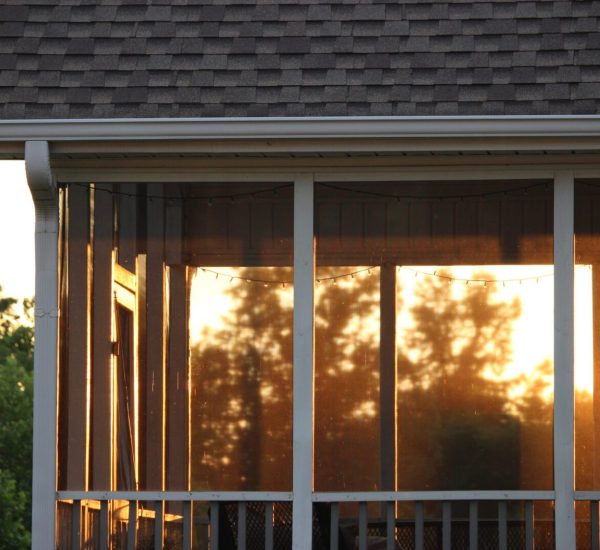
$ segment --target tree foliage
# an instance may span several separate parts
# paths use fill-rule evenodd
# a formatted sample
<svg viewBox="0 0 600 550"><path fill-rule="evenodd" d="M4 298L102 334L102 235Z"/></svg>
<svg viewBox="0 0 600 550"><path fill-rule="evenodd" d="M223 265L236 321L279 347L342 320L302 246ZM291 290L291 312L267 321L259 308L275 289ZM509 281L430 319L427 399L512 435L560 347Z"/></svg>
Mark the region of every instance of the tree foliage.
<svg viewBox="0 0 600 550"><path fill-rule="evenodd" d="M0 297L0 503L0 548L13 549L18 550L28 548L30 544L31 476L32 460L32 418L33 396L33 350L32 303L29 299L20 304L15 299ZM17 306L22 306L23 314L17 313Z"/></svg>

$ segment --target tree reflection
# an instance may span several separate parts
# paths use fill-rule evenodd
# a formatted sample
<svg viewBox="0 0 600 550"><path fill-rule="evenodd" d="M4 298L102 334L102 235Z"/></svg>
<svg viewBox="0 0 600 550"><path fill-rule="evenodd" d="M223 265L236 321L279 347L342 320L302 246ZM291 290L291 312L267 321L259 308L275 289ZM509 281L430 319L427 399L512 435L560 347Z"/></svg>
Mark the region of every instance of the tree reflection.
<svg viewBox="0 0 600 550"><path fill-rule="evenodd" d="M521 314L520 299L503 300L500 291L492 286L475 285L458 293L442 279L434 277L418 280L409 313L413 324L401 334L398 350L398 489L489 489L546 488L551 486L552 404L547 398L552 371L551 362L531 366L528 376L507 377L505 368L511 363L514 324ZM192 487L226 490L287 490L291 489L292 407L292 290L235 280L223 291L233 300L222 327L207 325L191 350ZM379 486L379 277L377 273L316 285L315 362L315 485L318 490L374 490ZM292 280L290 268L261 268L272 280ZM256 276L257 267L234 270L237 277ZM320 277L345 271L339 267L319 270ZM489 274L477 273L475 278L493 278Z"/></svg>

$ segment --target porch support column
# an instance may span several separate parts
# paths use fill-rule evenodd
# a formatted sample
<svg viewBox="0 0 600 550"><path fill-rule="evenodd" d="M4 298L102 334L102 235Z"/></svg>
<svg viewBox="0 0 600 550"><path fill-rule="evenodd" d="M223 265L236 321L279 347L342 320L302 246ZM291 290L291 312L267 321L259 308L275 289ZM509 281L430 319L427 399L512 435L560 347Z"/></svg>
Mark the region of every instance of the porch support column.
<svg viewBox="0 0 600 550"><path fill-rule="evenodd" d="M573 174L568 172L557 172L554 179L554 271L555 275L554 296L555 313L554 322L554 469L555 505L555 536L556 548L575 548L574 471L574 181Z"/></svg>
<svg viewBox="0 0 600 550"><path fill-rule="evenodd" d="M310 550L312 542L313 445L314 363L314 290L315 259L313 214L314 206L314 187L312 175L302 174L295 177L294 192L294 322L293 345L293 535L292 546L293 550Z"/></svg>
<svg viewBox="0 0 600 550"><path fill-rule="evenodd" d="M48 143L44 141L30 141L25 143L25 165L28 183L34 200L36 214L35 229L35 256L36 264L35 297L34 395L33 435L32 532L32 550L45 550L54 545L55 537L56 511L57 389L58 358L57 351L58 327L58 210L57 193L50 169Z"/></svg>

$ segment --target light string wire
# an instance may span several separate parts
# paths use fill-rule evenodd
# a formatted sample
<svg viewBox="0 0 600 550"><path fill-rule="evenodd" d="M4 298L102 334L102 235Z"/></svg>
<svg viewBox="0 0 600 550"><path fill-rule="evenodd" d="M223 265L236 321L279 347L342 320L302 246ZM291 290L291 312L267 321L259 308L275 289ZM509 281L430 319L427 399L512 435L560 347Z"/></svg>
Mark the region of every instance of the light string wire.
<svg viewBox="0 0 600 550"><path fill-rule="evenodd" d="M416 269L408 266L396 266L397 270L413 273L416 276L431 277L447 281L450 283L463 283L467 286L472 285L484 286L491 285L501 285L505 286L508 283L517 283L522 284L523 282L536 281L538 284L541 279L553 277L554 273L546 273L532 276L518 277L502 279L467 278L451 276L441 270L436 269L433 273ZM249 283L254 283L261 284L266 287L272 286L293 287L293 280L287 280L267 279L252 277L241 276L218 271L209 268L202 267L198 268L203 272L215 275L215 279L222 278L231 282L237 280ZM353 278L357 275L365 273L371 274L372 271L381 267L380 265L372 265L367 267L345 273L321 277L317 277L314 281L318 284L328 282L335 284L341 279Z"/></svg>
<svg viewBox="0 0 600 550"><path fill-rule="evenodd" d="M326 183L315 183L315 186L341 191L350 192L374 197L399 201L404 200L415 200L434 201L447 199L454 200L459 200L473 198L482 198L494 196L506 196L519 193L526 194L531 190L540 187L547 189L550 183L546 182L536 182L523 186L469 193L456 193L441 195L434 195L424 196L420 195L400 194L384 193L375 191L351 188L345 187L341 185Z"/></svg>
<svg viewBox="0 0 600 550"><path fill-rule="evenodd" d="M316 182L315 187L347 192L395 201L410 200L428 201L457 200L498 196L507 196L517 194L527 194L530 190L543 187L547 189L550 184L546 182L537 182L521 186L504 189L498 189L468 193L456 193L424 196L422 195L386 193L369 190L346 187L336 184ZM182 196L156 195L111 189L101 186L95 186L94 191L132 198L142 197L150 200L158 200L173 201L177 200L194 201L206 201L209 206L220 200L233 202L237 199L252 199L269 194L278 195L279 191L293 187L293 183L276 185L270 188L226 194ZM89 185L75 182L67 184L82 187L89 189ZM600 187L600 185L586 182L586 186Z"/></svg>
<svg viewBox="0 0 600 550"><path fill-rule="evenodd" d="M168 202L177 200L188 201L193 201L197 200L207 202L210 207L215 200L227 200L232 203L237 199L241 199L245 198L250 199L258 198L262 195L269 194L278 195L279 191L293 187L293 183L283 184L268 188L228 194L220 194L185 196L159 195L124 191L111 189L101 186L96 186L93 188L95 192L101 192L116 196L120 196L132 198L145 198L149 200L163 200ZM79 183L70 183L66 185L72 185L90 189L90 185Z"/></svg>

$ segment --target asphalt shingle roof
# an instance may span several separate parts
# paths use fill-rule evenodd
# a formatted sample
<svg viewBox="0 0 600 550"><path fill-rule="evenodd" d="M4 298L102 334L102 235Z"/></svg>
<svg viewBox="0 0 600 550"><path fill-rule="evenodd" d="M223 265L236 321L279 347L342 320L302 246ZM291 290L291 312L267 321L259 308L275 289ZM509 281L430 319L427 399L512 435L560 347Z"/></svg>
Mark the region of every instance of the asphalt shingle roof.
<svg viewBox="0 0 600 550"><path fill-rule="evenodd" d="M5 0L0 7L0 119L53 118L293 116L596 114L600 112L600 0L552 1L376 1L325 1L215 0L208 2L173 0L86 0L38 1Z"/></svg>

